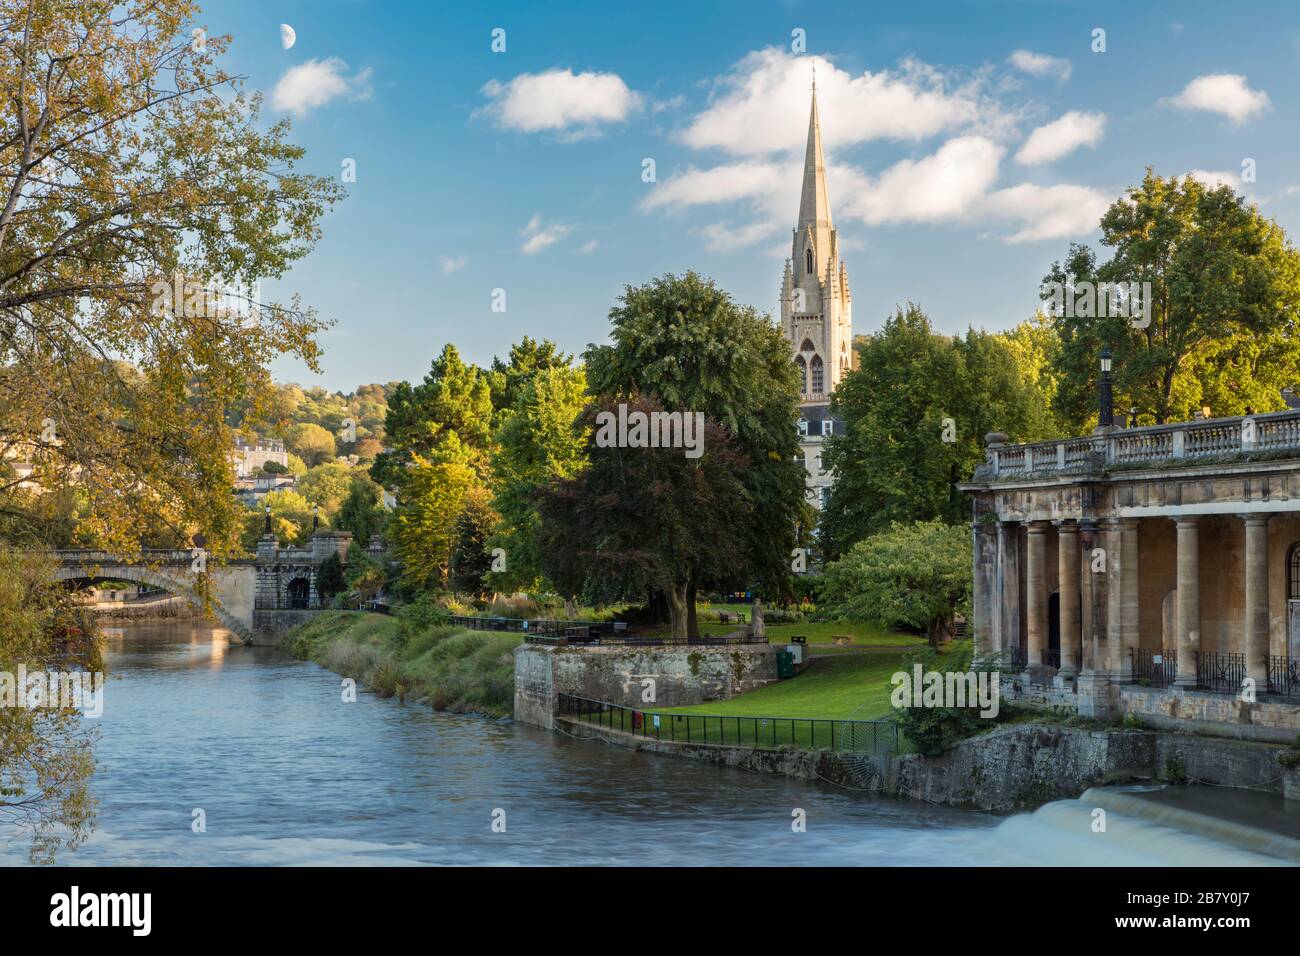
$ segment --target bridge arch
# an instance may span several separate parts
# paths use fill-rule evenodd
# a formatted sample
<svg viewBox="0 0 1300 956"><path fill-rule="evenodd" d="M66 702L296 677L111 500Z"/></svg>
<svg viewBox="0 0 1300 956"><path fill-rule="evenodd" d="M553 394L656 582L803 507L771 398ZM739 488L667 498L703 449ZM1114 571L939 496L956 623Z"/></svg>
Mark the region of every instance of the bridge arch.
<svg viewBox="0 0 1300 956"><path fill-rule="evenodd" d="M182 576L170 572L164 567L118 563L102 563L91 565L60 562L55 571L55 577L62 582L90 581L108 579L129 581L162 589L175 596L183 598L196 607L203 608L203 601L191 583ZM211 607L213 614L222 625L234 633L245 643L253 643L253 630L251 612L246 622L225 606L220 593L222 582L218 579Z"/></svg>

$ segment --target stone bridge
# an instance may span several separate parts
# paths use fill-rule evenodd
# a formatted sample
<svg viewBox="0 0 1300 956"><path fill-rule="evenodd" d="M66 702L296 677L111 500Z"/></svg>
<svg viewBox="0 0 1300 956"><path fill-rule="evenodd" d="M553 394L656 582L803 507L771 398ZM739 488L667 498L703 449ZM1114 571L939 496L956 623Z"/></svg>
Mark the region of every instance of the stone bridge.
<svg viewBox="0 0 1300 956"><path fill-rule="evenodd" d="M68 582L124 580L163 589L202 607L197 586L201 575L209 579L214 617L246 643L274 643L279 634L322 608L315 583L319 566L333 552L346 562L352 534L345 532L315 532L306 548L281 548L273 536L265 535L259 540L256 557L207 566L198 549L148 549L126 557L96 550L70 549L50 552L56 563L56 578Z"/></svg>

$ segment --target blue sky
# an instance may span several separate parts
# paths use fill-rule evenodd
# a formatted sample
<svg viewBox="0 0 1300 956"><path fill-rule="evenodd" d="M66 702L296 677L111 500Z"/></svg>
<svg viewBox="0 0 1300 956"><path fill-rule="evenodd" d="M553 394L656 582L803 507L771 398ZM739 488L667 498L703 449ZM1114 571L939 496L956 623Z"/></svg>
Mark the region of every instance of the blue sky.
<svg viewBox="0 0 1300 956"><path fill-rule="evenodd" d="M211 0L197 22L234 38L227 64L265 94L267 121L289 115L310 170L338 176L344 159L356 160L356 182L324 223L324 240L272 291L297 293L338 324L326 334L322 377L288 361L273 368L277 378L347 390L362 382L420 378L443 343L453 341L468 359L485 364L524 335L555 339L569 352L606 339L608 309L625 285L692 268L713 277L739 301L773 312L795 217L812 66L816 62L832 206L853 293L854 331L869 333L902 301L919 300L941 331L1007 328L1033 313L1039 279L1072 241L1095 242L1097 213L1152 166L1160 173L1226 179L1294 234L1300 230L1300 3L984 3L459 3L362 0ZM505 289L506 312L492 311L493 289ZM297 32L292 48L282 48L280 23ZM505 30L505 52L492 52L493 29ZM1105 29L1105 52L1093 52L1095 28ZM646 158L655 160L655 183L642 181ZM1242 181L1246 159L1254 159L1255 181Z"/></svg>

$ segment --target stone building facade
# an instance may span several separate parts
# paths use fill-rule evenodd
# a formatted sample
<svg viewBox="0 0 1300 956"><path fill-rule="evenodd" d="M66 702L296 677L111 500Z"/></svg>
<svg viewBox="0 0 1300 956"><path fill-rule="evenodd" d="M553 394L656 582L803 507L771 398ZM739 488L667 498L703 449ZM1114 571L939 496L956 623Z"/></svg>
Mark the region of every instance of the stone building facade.
<svg viewBox="0 0 1300 956"><path fill-rule="evenodd" d="M1102 718L1122 712L1179 722L1206 723L1240 736L1290 740L1300 727L1300 412L1291 411L1136 428L1099 428L1092 436L1015 446L999 433L987 436L987 459L963 487L973 498L974 570L973 632L978 653L1021 675L1017 687L1034 699Z"/></svg>
<svg viewBox="0 0 1300 956"><path fill-rule="evenodd" d="M855 363L851 326L852 297L845 264L840 258L839 239L831 215L816 94L814 82L797 226L792 231L792 257L786 261L780 297L782 329L791 346L801 385L800 454L808 474L807 487L810 502L821 508L831 482L830 475L820 465L824 439L843 431L843 422L832 418L829 408L831 393Z"/></svg>

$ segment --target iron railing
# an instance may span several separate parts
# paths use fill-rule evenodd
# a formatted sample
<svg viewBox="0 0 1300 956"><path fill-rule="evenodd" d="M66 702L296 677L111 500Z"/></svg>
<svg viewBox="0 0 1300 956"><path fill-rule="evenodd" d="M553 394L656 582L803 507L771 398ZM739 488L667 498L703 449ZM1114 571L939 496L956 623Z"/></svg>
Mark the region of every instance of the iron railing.
<svg viewBox="0 0 1300 956"><path fill-rule="evenodd" d="M1241 653L1209 652L1195 652L1197 688L1223 693L1236 693L1240 691L1246 674L1246 662L1245 655Z"/></svg>
<svg viewBox="0 0 1300 956"><path fill-rule="evenodd" d="M1135 648L1130 651L1134 680L1141 684L1158 687L1169 687L1175 682L1177 674L1177 650L1158 650Z"/></svg>
<svg viewBox="0 0 1300 956"><path fill-rule="evenodd" d="M1043 666L1059 669L1060 665L1061 654L1059 649L1043 648L1041 652Z"/></svg>
<svg viewBox="0 0 1300 956"><path fill-rule="evenodd" d="M466 616L453 616L449 618L449 624L476 630L500 631L525 634L525 642L544 644L659 646L666 645L723 646L769 643L766 637L740 636L704 636L686 639L657 636L628 635L626 623L610 621L599 622Z"/></svg>
<svg viewBox="0 0 1300 956"><path fill-rule="evenodd" d="M590 724L645 738L679 743L716 744L755 747L789 746L798 749L830 749L878 754L895 753L899 748L898 726L893 721L687 714L643 710L568 694L559 694L557 714Z"/></svg>
<svg viewBox="0 0 1300 956"><path fill-rule="evenodd" d="M1300 696L1300 658L1285 656L1268 655L1266 659L1267 671L1267 690L1269 694L1289 697Z"/></svg>
<svg viewBox="0 0 1300 956"><path fill-rule="evenodd" d="M1002 656L1005 663L1005 669L1016 671L1023 671L1028 669L1028 655L1027 648L1023 646L1017 645L1002 650Z"/></svg>

